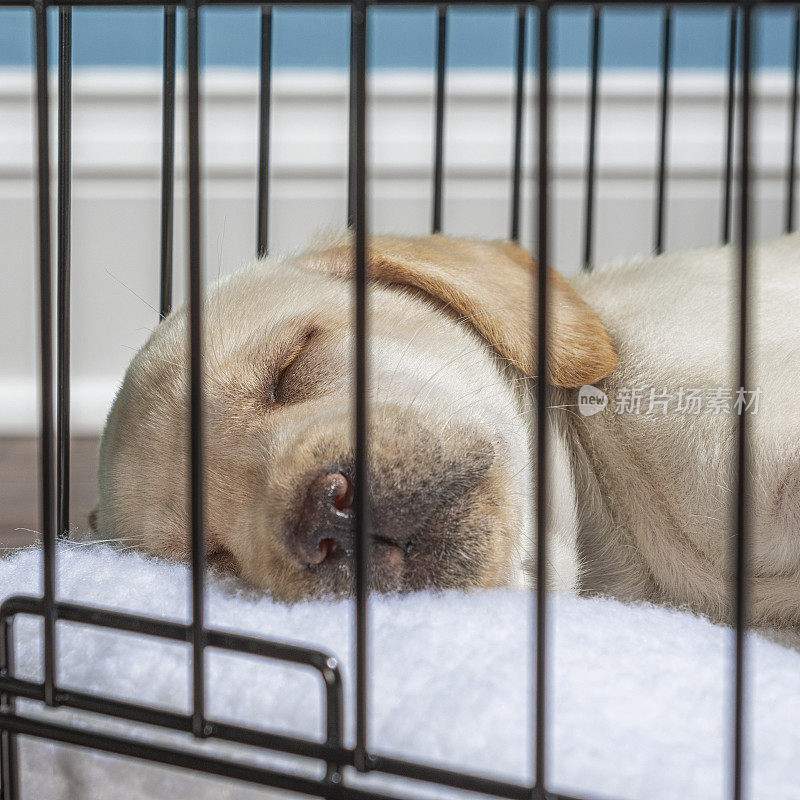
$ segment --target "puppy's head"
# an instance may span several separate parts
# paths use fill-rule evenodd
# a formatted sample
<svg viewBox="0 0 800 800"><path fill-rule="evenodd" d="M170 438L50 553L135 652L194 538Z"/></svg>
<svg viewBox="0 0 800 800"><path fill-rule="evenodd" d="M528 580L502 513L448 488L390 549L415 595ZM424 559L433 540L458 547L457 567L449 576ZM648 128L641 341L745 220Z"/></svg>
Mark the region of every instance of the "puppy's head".
<svg viewBox="0 0 800 800"><path fill-rule="evenodd" d="M521 578L528 456L524 385L533 375L531 263L527 254L513 246L436 237L424 239L378 238L371 240L368 355L368 480L371 512L371 585L380 591L505 585ZM213 287L204 298L205 517L209 560L286 600L353 591L353 534L354 460L352 246L344 241L319 247L290 260L259 262ZM188 380L187 313L184 307L165 320L133 360L109 416L101 447L99 479L100 497L92 525L105 538L118 538L169 558L187 558L190 551L188 512ZM551 274L550 382L571 387L600 379L615 367L615 354L599 320L559 275Z"/></svg>

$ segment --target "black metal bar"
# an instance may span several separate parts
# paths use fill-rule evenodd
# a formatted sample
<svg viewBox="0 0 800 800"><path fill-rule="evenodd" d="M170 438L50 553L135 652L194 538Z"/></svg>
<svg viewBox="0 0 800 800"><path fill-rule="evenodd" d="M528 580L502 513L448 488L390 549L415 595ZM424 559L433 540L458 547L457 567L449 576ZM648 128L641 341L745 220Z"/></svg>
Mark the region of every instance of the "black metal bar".
<svg viewBox="0 0 800 800"><path fill-rule="evenodd" d="M524 96L527 5L518 5L517 10L516 35L517 33L516 52L513 155L512 174L512 196L511 209L510 240L517 242L520 237L521 200L523 127L524 121Z"/></svg>
<svg viewBox="0 0 800 800"><path fill-rule="evenodd" d="M71 225L71 113L72 43L72 9L60 7L59 13L58 119L57 271L57 383L56 387L57 405L56 429L57 443L57 471L56 488L57 522L56 533L58 538L67 538L69 534L70 502L70 321Z"/></svg>
<svg viewBox="0 0 800 800"><path fill-rule="evenodd" d="M164 10L164 47L162 89L163 94L162 107L162 147L161 192L160 289L159 315L163 319L170 313L172 306L173 280L173 241L174 195L175 85L176 57L176 6L167 6Z"/></svg>
<svg viewBox="0 0 800 800"><path fill-rule="evenodd" d="M10 731L0 730L0 800L19 800L19 764L16 734ZM9 676L13 674L14 662L13 628L10 620L3 620L0 624L0 676ZM16 712L16 698L15 694L0 692L0 710L13 714Z"/></svg>
<svg viewBox="0 0 800 800"><path fill-rule="evenodd" d="M148 744L137 739L130 740L104 732L99 733L41 720L34 720L0 711L0 728L21 734L130 757L232 779L333 800L400 800L394 796L282 773L271 769L228 760L202 752L191 752L175 748Z"/></svg>
<svg viewBox="0 0 800 800"><path fill-rule="evenodd" d="M456 789L503 797L515 800L528 800L530 796L530 788L510 783L492 780L454 771L410 763L399 759L371 754L370 759L371 769L377 771L432 783L449 786Z"/></svg>
<svg viewBox="0 0 800 800"><path fill-rule="evenodd" d="M349 78L349 104L348 123L350 133L348 137L348 174L347 197L347 225L351 230L355 223L355 201L356 165L355 138L353 134L356 112L355 105L357 77L354 68L356 56L355 52L357 35L356 30L355 14L351 5L350 30Z"/></svg>
<svg viewBox="0 0 800 800"><path fill-rule="evenodd" d="M355 423L355 442L356 448L354 509L355 513L356 570L356 595L355 614L356 636L356 730L355 765L360 770L368 770L368 611L370 531L371 524L370 515L368 477L367 334L367 220L366 197L366 90L367 4L362 0L357 0L352 4L353 26L353 40L351 72L355 74L354 91L354 112L350 133L354 157L354 223L356 282L355 286L356 370L355 388L356 398Z"/></svg>
<svg viewBox="0 0 800 800"><path fill-rule="evenodd" d="M665 8L662 37L662 75L660 101L659 163L658 169L656 211L655 250L656 254L663 252L665 224L665 197L666 189L668 122L669 100L669 88L671 63L672 8L668 4Z"/></svg>
<svg viewBox="0 0 800 800"><path fill-rule="evenodd" d="M736 460L735 528L736 535L734 541L735 571L732 588L735 594L735 636L736 648L734 672L733 777L732 800L741 800L744 794L743 763L744 729L745 641L748 593L747 576L749 505L747 500L749 452L747 437L747 413L742 407L738 417ZM752 39L752 7L746 3L742 5L741 116L741 176L739 209L738 318L738 383L740 391L746 391L749 381L748 358L749 285L750 211L750 177L751 127L750 123Z"/></svg>
<svg viewBox="0 0 800 800"><path fill-rule="evenodd" d="M52 317L50 203L50 180L47 22L46 7L41 3L35 7L36 109L37 172L38 176L39 291L40 402L41 410L40 452L41 529L43 546L44 646L45 700L48 705L54 705L56 678L55 604L55 551L56 533L54 477L54 461Z"/></svg>
<svg viewBox="0 0 800 800"><path fill-rule="evenodd" d="M725 179L723 218L722 243L726 244L730 242L731 234L731 211L733 176L734 122L736 83L736 65L738 14L738 9L734 6L730 12L729 35L729 53L727 83Z"/></svg>
<svg viewBox="0 0 800 800"><path fill-rule="evenodd" d="M413 763L385 756L370 755L370 768L375 771L461 790L514 800L524 800L530 796L530 788L511 783L484 778L475 774L464 773ZM256 730L220 722L208 721L210 737L243 745L268 749L293 755L320 760L328 759L343 765L353 765L355 756L350 750L268 731ZM82 711L97 713L181 732L191 732L191 717L105 697L99 697L76 691L67 691L59 695L60 705ZM34 700L41 699L42 685L27 681L11 680L0 678L0 684L13 691L14 696ZM548 793L548 800L554 800L554 796Z"/></svg>
<svg viewBox="0 0 800 800"><path fill-rule="evenodd" d="M547 596L546 587L547 542L546 535L547 431L546 422L548 365L547 360L548 310L547 286L549 203L549 20L550 8L547 0L540 2L539 27L538 167L537 234L536 297L535 352L536 376L536 440L535 509L534 516L536 528L536 590L534 686L534 712L535 734L534 754L535 780L532 796L535 800L546 800L546 674L547 670L546 649L547 630L546 625Z"/></svg>
<svg viewBox="0 0 800 800"><path fill-rule="evenodd" d="M272 56L272 5L264 5L261 9L260 73L259 84L259 132L258 193L257 254L260 258L268 254L269 176L270 134L271 91L272 72L271 68Z"/></svg>
<svg viewBox="0 0 800 800"><path fill-rule="evenodd" d="M463 790L516 800L523 800L531 794L527 787L460 772L411 763L398 759L382 756L370 756L370 768L377 771ZM342 747L267 731L251 729L226 723L207 721L210 737L243 745L262 748L318 760L330 760L343 765L353 765L354 753ZM108 697L97 696L78 691L71 690L59 692L59 706L106 715L111 713L118 718L181 732L192 732L192 716L161 710ZM33 700L41 700L43 686L32 681L7 679L0 676L0 688L5 688L15 696ZM340 776L332 783L340 783Z"/></svg>
<svg viewBox="0 0 800 800"><path fill-rule="evenodd" d="M590 89L589 124L587 150L587 177L585 203L583 269L588 271L592 268L593 260L593 238L595 218L596 147L597 130L598 85L602 20L600 6L595 5L593 11L590 50L591 83Z"/></svg>
<svg viewBox="0 0 800 800"><path fill-rule="evenodd" d="M513 800L522 800L530 796L530 789L516 784L484 778L480 776L410 762L385 756L370 755L370 769L411 779ZM273 750L302 757L328 761L335 764L352 766L355 759L354 752L343 747L311 740L209 720L209 736L230 742ZM183 715L106 697L71 690L59 692L59 705L77 710L108 715L143 724L152 725L180 732L192 732L192 719L190 715ZM34 700L41 700L44 686L31 681L4 678L0 674L0 689L8 690L13 696ZM331 782L339 783L341 777ZM328 781L333 777L328 772Z"/></svg>
<svg viewBox="0 0 800 800"><path fill-rule="evenodd" d="M789 163L787 175L787 190L785 232L789 234L794 228L794 212L797 138L798 128L798 92L800 88L800 8L796 8L792 33L793 56L792 61L792 83L791 112L789 142Z"/></svg>
<svg viewBox="0 0 800 800"><path fill-rule="evenodd" d="M398 796L384 794L343 785L332 785L312 779L285 774L269 769L229 761L205 754L146 744L138 740L129 740L103 733L74 729L63 725L20 717L0 712L0 727L22 734L172 766L309 795L330 798L334 800L399 800ZM547 800L578 800L570 795L548 793ZM520 795L514 794L509 800L515 800Z"/></svg>
<svg viewBox="0 0 800 800"><path fill-rule="evenodd" d="M342 711L344 704L343 688L337 662L331 657L326 660L326 668L322 672L326 686L326 747L337 750L342 751L344 738L344 720ZM326 779L329 783L337 784L342 782L342 769L345 764L353 765L355 759L344 756L329 758L326 763Z"/></svg>
<svg viewBox="0 0 800 800"><path fill-rule="evenodd" d="M176 641L191 643L193 635L191 623L187 624L67 602L60 602L55 605L58 620L141 634ZM332 657L320 650L299 645L273 641L222 630L206 629L207 645L240 653L277 659L311 667L319 671L324 677L329 671L338 676L338 666ZM44 615L44 599L25 595L15 595L6 598L0 605L0 622L20 614ZM336 676L335 682L342 679Z"/></svg>
<svg viewBox="0 0 800 800"><path fill-rule="evenodd" d="M206 635L207 646L311 667L319 672L324 681L327 713L326 731L336 727L340 732L343 719L342 680L336 660L317 649L207 628ZM417 780L514 800L530 796L530 787L407 761L379 754L369 754L369 769ZM183 642L192 642L192 625L65 602L56 605L57 618L61 621L89 625ZM207 720L209 736L255 746L268 747L295 755L348 765L355 764L355 751L330 742L322 743ZM64 706L188 732L192 730L192 717L71 690L58 690L58 704ZM16 615L43 615L43 598L15 594L0 603L0 628L9 624ZM0 693L7 691L16 696L42 701L44 694L44 684L5 677L0 673ZM569 796L549 793L548 800L572 800ZM0 731L4 724L0 718Z"/></svg>
<svg viewBox="0 0 800 800"><path fill-rule="evenodd" d="M341 675L336 659L316 649L211 629L206 629L206 646L309 666L319 672L325 684L327 741L331 748L341 748L343 733L343 700ZM191 643L194 635L193 626L70 603L56 603L56 618L65 621L107 628ZM0 604L0 625L5 624L17 614L43 615L43 602L37 598L22 596L11 596Z"/></svg>
<svg viewBox="0 0 800 800"><path fill-rule="evenodd" d="M108 715L138 723L156 726L179 732L192 733L192 717L143 705L132 703L109 697L90 694L75 690L63 691L59 691L59 706L95 713ZM329 745L272 732L252 729L232 724L208 721L211 736L218 739L320 760L328 759L333 756L346 763L353 762L349 752L343 748L334 749ZM14 696L34 700L42 700L43 686L32 681L4 678L0 675L0 686Z"/></svg>
<svg viewBox="0 0 800 800"><path fill-rule="evenodd" d="M442 225L443 181L444 135L444 121L446 62L447 19L447 6L441 3L438 7L437 28L437 69L435 127L433 191L432 232L437 233L441 231Z"/></svg>
<svg viewBox="0 0 800 800"><path fill-rule="evenodd" d="M196 3L190 1L186 7L187 33L187 70L189 217L189 261L188 268L189 290L190 366L190 434L191 490L190 512L192 545L191 562L193 693L193 734L198 737L207 735L205 719L205 664L204 593L205 553L203 509L204 459L203 446L203 412L202 336L201 317L202 295L200 175L199 88L199 12Z"/></svg>

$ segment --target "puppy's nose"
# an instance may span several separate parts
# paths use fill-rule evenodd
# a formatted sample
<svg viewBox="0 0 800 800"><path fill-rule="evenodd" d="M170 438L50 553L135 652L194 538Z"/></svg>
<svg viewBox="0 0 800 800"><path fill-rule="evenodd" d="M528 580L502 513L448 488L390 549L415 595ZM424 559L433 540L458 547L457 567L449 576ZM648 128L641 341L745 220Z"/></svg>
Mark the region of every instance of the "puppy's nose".
<svg viewBox="0 0 800 800"><path fill-rule="evenodd" d="M294 543L298 555L306 564L319 564L340 551L351 552L353 547L352 518L353 484L343 473L323 473L309 484L306 496L299 513Z"/></svg>

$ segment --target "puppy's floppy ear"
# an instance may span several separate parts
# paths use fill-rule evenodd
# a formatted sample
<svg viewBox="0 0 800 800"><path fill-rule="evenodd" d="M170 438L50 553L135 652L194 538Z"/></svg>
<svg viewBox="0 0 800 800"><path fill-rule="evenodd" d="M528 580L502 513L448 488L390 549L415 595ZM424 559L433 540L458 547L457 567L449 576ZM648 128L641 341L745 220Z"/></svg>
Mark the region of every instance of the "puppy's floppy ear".
<svg viewBox="0 0 800 800"><path fill-rule="evenodd" d="M436 235L424 238L374 237L369 242L368 267L370 278L384 284L403 287L433 300L445 310L466 321L503 356L528 376L534 377L534 294L531 283L535 274L534 261L527 252L512 243L471 241ZM617 365L617 356L606 329L597 315L577 294L568 282L555 271L548 269L549 334L548 339L548 382L561 387L576 387L597 381L611 373ZM349 244L338 244L309 254L307 264L312 268L345 277L353 272L353 250Z"/></svg>

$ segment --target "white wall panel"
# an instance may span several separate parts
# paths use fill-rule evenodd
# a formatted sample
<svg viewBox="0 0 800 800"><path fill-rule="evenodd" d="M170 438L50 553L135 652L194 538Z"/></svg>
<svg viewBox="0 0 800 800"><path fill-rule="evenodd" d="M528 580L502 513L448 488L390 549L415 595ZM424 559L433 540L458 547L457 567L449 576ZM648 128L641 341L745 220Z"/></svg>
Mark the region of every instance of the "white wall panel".
<svg viewBox="0 0 800 800"><path fill-rule="evenodd" d="M139 346L156 320L159 242L160 80L158 72L78 72L74 77L73 166L73 418L75 431L97 430L133 350ZM0 433L36 429L35 227L31 82L28 73L8 71L0 75ZM341 73L278 72L274 84L270 231L272 248L281 251L300 247L319 228L343 226L346 205L347 79ZM510 76L504 73L462 72L449 76L446 124L444 227L447 233L502 238L508 230L512 117ZM650 251L652 244L657 143L658 78L654 73L613 73L603 76L599 134L596 249L600 263ZM213 71L203 81L204 259L207 277L228 273L251 258L255 237L255 199L257 80L252 73ZM433 108L433 76L425 74L381 72L370 82L370 223L374 231L423 233L430 221ZM667 239L669 249L715 243L720 235L725 83L720 73L680 73L674 75L670 138ZM569 274L578 268L581 251L586 133L586 75L563 73L554 78L553 263ZM782 224L788 121L788 79L765 73L757 82L758 234L778 234ZM183 291L185 220L182 172L184 112L179 103L175 264L178 295ZM528 158L523 241L531 242L531 166ZM534 144L526 135L525 154L534 153Z"/></svg>

